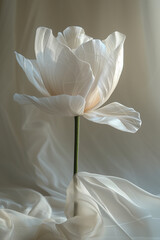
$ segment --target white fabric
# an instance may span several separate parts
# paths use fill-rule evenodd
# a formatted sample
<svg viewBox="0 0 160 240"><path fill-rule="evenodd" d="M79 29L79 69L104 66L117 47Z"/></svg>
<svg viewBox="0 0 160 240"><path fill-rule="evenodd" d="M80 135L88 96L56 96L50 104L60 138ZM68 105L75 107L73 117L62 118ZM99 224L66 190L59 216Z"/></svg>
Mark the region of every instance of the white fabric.
<svg viewBox="0 0 160 240"><path fill-rule="evenodd" d="M144 233L139 232L139 236L133 225L126 225L130 235L130 239L141 236L141 240L154 240L160 239L159 228L156 224L159 220L159 203L160 185L159 181L160 157L159 143L160 139L159 121L160 117L159 104L160 100L159 90L160 86L159 79L160 74L159 61L159 28L160 16L159 12L160 4L159 0L140 0L130 1L120 0L94 1L54 0L2 0L0 4L0 27L1 31L0 40L0 51L1 55L0 74L1 83L0 94L0 194L1 203L9 210L1 209L0 239L8 240L29 239L43 238L48 240L53 239L54 226L53 221L61 216L64 221L63 212L67 187L72 177L73 155L73 118L57 117L43 113L33 106L19 106L12 100L15 92L30 94L35 97L39 94L28 81L16 61L14 52L15 50L28 58L34 59L34 38L37 27L44 26L51 28L55 35L70 25L79 25L85 29L86 34L95 38L103 39L112 32L117 31L124 33L126 37L124 53L124 68L118 85L108 102L118 101L127 106L132 107L140 112L143 124L140 130L135 134L123 133L108 126L97 124L81 118L80 148L79 171L93 172L98 174L115 176L117 186L129 196L130 188L134 194L134 204L128 200L124 200L125 204L129 203L128 209L133 210L133 215L138 219L148 216L144 222ZM32 216L28 218L29 212L38 202L42 202ZM137 185L134 187L130 182L125 184L130 187L123 190L121 182L127 180ZM143 201L144 209L141 204L138 209L135 205L138 199ZM109 210L113 216L117 211L110 204ZM119 219L124 223L127 219ZM147 191L139 190L138 186ZM124 217L121 211L119 216ZM80 181L85 181L81 176ZM132 215L130 210L129 220ZM119 235L114 238L119 240ZM121 181L118 177L125 179ZM156 217L151 218L151 214ZM20 228L20 224L25 227ZM13 225L18 226L13 229ZM13 231L15 235L11 235Z"/></svg>
<svg viewBox="0 0 160 240"><path fill-rule="evenodd" d="M24 239L49 240L53 239L60 240L70 239L75 240L79 239L83 240L90 239L101 240L110 239L119 240L117 239L134 240L159 239L160 233L160 198L148 193L127 181L123 179L115 177L110 177L82 172L78 174L70 184L67 190L67 196L64 216L64 199L56 194L49 197L45 197L39 193L29 189L12 189L6 190L1 194L0 207L0 233L1 239L8 239L19 240ZM76 216L73 215L76 202Z"/></svg>

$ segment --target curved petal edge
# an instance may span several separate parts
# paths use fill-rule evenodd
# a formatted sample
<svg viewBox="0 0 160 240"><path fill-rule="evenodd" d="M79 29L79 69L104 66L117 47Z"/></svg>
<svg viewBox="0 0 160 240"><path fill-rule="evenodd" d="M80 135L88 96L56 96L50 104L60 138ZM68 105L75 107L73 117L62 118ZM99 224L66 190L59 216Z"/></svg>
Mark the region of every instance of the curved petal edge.
<svg viewBox="0 0 160 240"><path fill-rule="evenodd" d="M60 95L56 96L44 97L40 98L36 98L36 97L23 94L14 94L14 100L19 103L22 104L33 104L38 108L41 110L51 114L53 114L61 116L73 116L82 115L84 111L85 104L85 100L83 97L79 96Z"/></svg>
<svg viewBox="0 0 160 240"><path fill-rule="evenodd" d="M84 117L89 120L97 123L110 125L111 126L119 130L126 132L135 133L140 127L142 123L140 116L140 113L135 111L133 108L129 108L119 103L115 102L112 103L107 105L103 107L96 110L91 111L84 114Z"/></svg>

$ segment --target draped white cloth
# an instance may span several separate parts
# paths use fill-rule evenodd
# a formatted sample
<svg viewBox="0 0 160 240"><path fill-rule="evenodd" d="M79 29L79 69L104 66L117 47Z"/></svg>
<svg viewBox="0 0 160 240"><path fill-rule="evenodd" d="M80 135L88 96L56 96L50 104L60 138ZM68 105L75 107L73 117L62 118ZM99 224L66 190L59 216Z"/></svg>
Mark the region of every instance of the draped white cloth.
<svg viewBox="0 0 160 240"><path fill-rule="evenodd" d="M0 239L5 240L62 239L110 239L155 240L160 239L159 220L160 216L159 203L160 185L159 181L160 157L159 145L160 139L159 120L160 116L159 105L159 78L160 74L159 61L160 54L159 41L160 4L159 0L137 0L133 1L119 0L82 1L66 0L0 0L0 28L1 32L0 39L0 77L1 81L0 96L0 222ZM126 38L124 54L124 68L118 85L109 102L117 101L140 112L143 123L138 133L134 134L123 133L108 126L95 124L81 118L79 173L77 177L78 185L76 190L79 217L72 217L73 211L73 183L69 184L72 178L73 152L73 118L54 117L43 113L33 106L21 107L12 100L15 92L37 95L38 93L26 79L25 75L16 62L14 54L15 50L28 58L35 58L33 49L36 27L43 26L51 28L56 36L58 31L63 31L68 25L78 25L84 28L88 35L99 39L103 39L116 30L125 34ZM96 173L101 175L85 173L83 171Z"/></svg>
<svg viewBox="0 0 160 240"><path fill-rule="evenodd" d="M83 240L88 239L102 240L109 239L141 240L152 239L159 239L160 233L160 197L150 194L134 185L126 180L120 178L80 172L70 184L67 190L67 196L64 216L64 199L56 193L49 197L45 197L41 194L30 189L13 189L5 190L1 195L0 208L0 231L1 239L14 239L19 240L24 239L49 240L54 239L58 240L67 239L79 239ZM76 216L73 215L75 206L76 202Z"/></svg>

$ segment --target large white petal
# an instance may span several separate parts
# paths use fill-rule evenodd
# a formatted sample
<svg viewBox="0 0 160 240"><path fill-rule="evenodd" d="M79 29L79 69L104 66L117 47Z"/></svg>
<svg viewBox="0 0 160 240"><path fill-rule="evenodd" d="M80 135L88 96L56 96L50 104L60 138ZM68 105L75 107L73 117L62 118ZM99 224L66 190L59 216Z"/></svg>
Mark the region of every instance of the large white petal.
<svg viewBox="0 0 160 240"><path fill-rule="evenodd" d="M55 68L55 64L61 51L63 47L56 39L53 35L52 32L52 30L44 27L39 27L36 32L35 43L35 53L37 61L41 74L42 77L44 81L44 83L50 95L53 95L53 90L51 84L51 83L53 80L53 71Z"/></svg>
<svg viewBox="0 0 160 240"><path fill-rule="evenodd" d="M114 32L108 36L105 40L102 40L102 41L105 45L107 49L107 52L110 53L111 53L116 50L117 46L118 48L120 44L122 41L123 43L126 37L125 35L121 33L116 31L117 32Z"/></svg>
<svg viewBox="0 0 160 240"><path fill-rule="evenodd" d="M123 65L123 45L125 38L125 36L119 33L115 34L113 34L117 40L117 44L114 48L110 48L106 47L106 45L99 40L92 40L88 42L81 45L75 52L76 56L85 61L90 63L93 73L95 77L95 81L88 95L87 102L88 102L93 93L97 87L98 84L100 91L101 100L97 106L95 107L97 107L103 104L109 98L116 86L118 82ZM118 39L118 36L122 36L120 37Z"/></svg>
<svg viewBox="0 0 160 240"><path fill-rule="evenodd" d="M71 27L67 27L63 32L64 33L59 32L57 37L58 41L72 49L76 49L77 48L83 43L88 41L92 39L92 38L86 35L83 28L76 26L69 26Z"/></svg>
<svg viewBox="0 0 160 240"><path fill-rule="evenodd" d="M22 55L15 52L16 56L16 58L20 66L21 66L30 82L36 87L38 91L40 91L43 95L48 96L49 96L49 94L44 84L38 68L36 60L31 60L27 59L23 56Z"/></svg>
<svg viewBox="0 0 160 240"><path fill-rule="evenodd" d="M134 108L129 108L119 103L115 102L110 104L109 104L99 109L88 112L84 114L84 117L91 121L102 124L106 124L111 126L122 131L134 133L140 128L141 124L140 114L133 109Z"/></svg>
<svg viewBox="0 0 160 240"><path fill-rule="evenodd" d="M40 109L46 112L57 115L64 116L73 116L82 115L84 111L85 101L85 99L80 96L74 96L62 95L46 97L41 98L37 98L33 96L31 96L20 94L14 94L14 100L21 104L28 104L32 103L33 104Z"/></svg>
<svg viewBox="0 0 160 240"><path fill-rule="evenodd" d="M107 93L103 93L104 97L102 104L106 101L107 101L110 96L114 90L117 85L118 82L123 68L123 63L124 47L124 43L126 36L123 34L119 32L115 32L111 34L106 38L108 39L103 40L103 42L105 45L107 49L108 54L110 54L111 58L112 60L113 58L113 63L115 60L115 69L113 78L111 86L110 92L109 96L105 88L104 89L103 91ZM103 84L103 81L102 82ZM102 84L101 85L102 87Z"/></svg>
<svg viewBox="0 0 160 240"><path fill-rule="evenodd" d="M105 71L105 79L109 75L107 71L113 70L112 69L109 64L109 62L107 58L107 54L105 45L99 40L91 40L86 43L82 44L75 52L75 55L80 59L84 61L89 63L91 66L93 73L95 77L95 81L93 83L89 93L88 94L86 101L86 108L89 109L94 106L90 103L94 101L92 100L94 97L94 96L97 91L98 82L99 82L101 78L101 74L103 76ZM99 103L100 99L100 97L99 96L99 101L95 104ZM108 88L109 90L109 85ZM97 95L96 98L97 100Z"/></svg>
<svg viewBox="0 0 160 240"><path fill-rule="evenodd" d="M82 61L77 58L72 52L69 48L59 43L53 35L51 30L46 28L39 28L36 33L35 48L36 55L40 70L43 77L45 86L51 95L58 95L62 94L71 95L80 95L84 97L86 96L89 90L94 78L89 64Z"/></svg>
<svg viewBox="0 0 160 240"><path fill-rule="evenodd" d="M93 39L85 43L80 46L79 47L79 48L75 50L75 55L82 60L89 63L91 66L93 73L95 77L95 81L96 81L95 85L97 85L97 83L99 80L99 75L103 69L104 64L103 62L104 58L107 58L107 54L105 45L101 41L97 39Z"/></svg>
<svg viewBox="0 0 160 240"><path fill-rule="evenodd" d="M55 66L55 69L51 68L53 69L53 86L56 90L56 94L60 94L75 95L73 96L79 95L85 98L89 91L94 81L94 77L90 65L87 63L82 61L75 56L70 50L71 49L64 47L66 48L63 48Z"/></svg>
<svg viewBox="0 0 160 240"><path fill-rule="evenodd" d="M45 56L45 50L50 51L50 57L54 60L56 60L58 57L63 47L52 34L52 30L48 28L42 27L38 27L36 31L35 42L35 53L37 60L38 58L40 62L44 60Z"/></svg>

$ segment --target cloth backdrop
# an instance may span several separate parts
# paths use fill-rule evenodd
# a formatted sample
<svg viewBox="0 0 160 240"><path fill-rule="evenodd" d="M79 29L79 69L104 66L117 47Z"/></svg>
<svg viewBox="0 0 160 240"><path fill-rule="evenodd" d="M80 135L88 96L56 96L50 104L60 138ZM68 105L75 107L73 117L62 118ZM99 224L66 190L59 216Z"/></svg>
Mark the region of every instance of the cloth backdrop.
<svg viewBox="0 0 160 240"><path fill-rule="evenodd" d="M160 191L160 132L159 123L160 119L159 94L160 83L159 79L160 73L159 61L160 55L160 32L159 28L160 16L159 12L160 6L160 0L80 0L0 0L0 7L0 141L0 239L26 240L39 239L45 240L54 239L78 239L76 235L79 231L79 239L108 239L136 239L160 239L159 221L160 215L159 209L160 201L159 197ZM119 102L140 112L143 123L139 131L135 134L121 132L106 125L101 125L88 121L81 116L79 168L79 174L75 180L79 182L78 195L82 194L79 200L85 208L90 209L88 216L96 216L95 224L88 219L88 226L77 226L79 219L74 220L71 216L71 209L72 182L69 186L72 179L73 157L73 138L74 122L72 118L56 117L42 112L32 105L20 106L12 100L14 92L38 95L37 90L28 82L24 73L16 61L14 53L15 50L28 58L35 58L34 51L34 38L37 27L41 26L50 27L55 35L71 25L82 26L87 35L100 39L105 39L111 32L118 31L124 33L126 37L124 52L124 67L120 80L116 89L109 100ZM100 237L99 232L103 226L109 226L104 237ZM81 210L80 218L86 218L85 213ZM142 229L138 228L138 224L135 219L143 225ZM108 212L106 213L104 206L108 206ZM67 210L64 215L65 201ZM129 226L129 222L135 222L133 225ZM125 214L130 211L128 218ZM71 232L76 228L76 233ZM95 188L97 182L99 188ZM68 194L66 199L66 189ZM108 203L113 201L113 205Z"/></svg>

